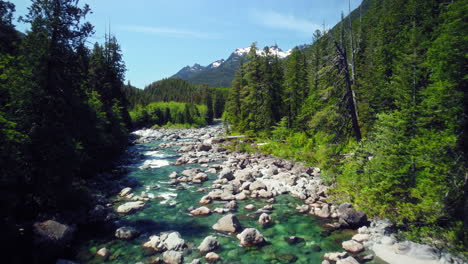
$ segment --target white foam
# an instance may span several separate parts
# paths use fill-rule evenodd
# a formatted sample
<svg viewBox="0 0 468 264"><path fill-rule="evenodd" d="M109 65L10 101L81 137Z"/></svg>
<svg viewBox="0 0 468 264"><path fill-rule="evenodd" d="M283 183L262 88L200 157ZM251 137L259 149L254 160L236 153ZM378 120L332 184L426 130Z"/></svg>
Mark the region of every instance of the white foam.
<svg viewBox="0 0 468 264"><path fill-rule="evenodd" d="M141 169L150 169L159 168L164 166L168 166L169 165L169 161L167 160L155 159L151 159L149 160L145 160L141 166L138 167Z"/></svg>
<svg viewBox="0 0 468 264"><path fill-rule="evenodd" d="M167 192L163 192L165 193L160 193L158 196L163 198L164 200L159 203L161 204L165 204L170 201L176 198L177 197L177 193Z"/></svg>
<svg viewBox="0 0 468 264"><path fill-rule="evenodd" d="M162 153L161 153L158 151L148 151L144 153L145 156L149 156L158 158L162 158L166 157L166 155Z"/></svg>

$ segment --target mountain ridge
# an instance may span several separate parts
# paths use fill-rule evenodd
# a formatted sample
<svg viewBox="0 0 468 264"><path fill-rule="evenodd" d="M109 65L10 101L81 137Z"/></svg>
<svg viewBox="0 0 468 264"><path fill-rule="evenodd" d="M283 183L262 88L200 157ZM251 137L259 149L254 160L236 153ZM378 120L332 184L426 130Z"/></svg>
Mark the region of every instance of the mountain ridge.
<svg viewBox="0 0 468 264"><path fill-rule="evenodd" d="M196 63L192 66L187 65L169 78L179 78L194 84L206 84L212 87L230 87L235 74L241 63L241 60L246 57L250 50L250 46L245 48L237 48L231 53L227 59L221 59L213 62L206 66L201 66L200 64ZM271 54L276 55L281 59L287 58L292 53L292 49L284 51L275 44L268 47ZM265 55L263 49L259 49L257 52L258 55L263 56ZM306 45L297 46L302 49L308 46Z"/></svg>

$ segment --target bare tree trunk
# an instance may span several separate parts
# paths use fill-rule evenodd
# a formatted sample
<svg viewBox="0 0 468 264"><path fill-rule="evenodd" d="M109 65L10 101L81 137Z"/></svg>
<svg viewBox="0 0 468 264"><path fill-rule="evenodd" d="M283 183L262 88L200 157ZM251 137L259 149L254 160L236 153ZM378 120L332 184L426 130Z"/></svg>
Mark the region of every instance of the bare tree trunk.
<svg viewBox="0 0 468 264"><path fill-rule="evenodd" d="M358 117L356 98L355 94L353 90L353 81L350 76L349 67L347 56L347 51L344 38L344 20L342 14L342 27L341 34L340 39L341 37L341 48L339 43L335 40L335 44L337 51L339 59L337 67L338 67L339 71L343 73L345 81L346 89L346 95L347 107L349 111L351 117L353 130L357 141L361 141L362 137Z"/></svg>

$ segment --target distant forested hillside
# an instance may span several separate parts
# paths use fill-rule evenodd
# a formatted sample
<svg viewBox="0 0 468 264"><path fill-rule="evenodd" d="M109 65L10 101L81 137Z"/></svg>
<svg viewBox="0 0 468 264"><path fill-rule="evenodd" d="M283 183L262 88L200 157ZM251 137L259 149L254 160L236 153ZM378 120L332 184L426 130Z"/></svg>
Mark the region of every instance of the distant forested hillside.
<svg viewBox="0 0 468 264"><path fill-rule="evenodd" d="M186 103L190 109L194 109L192 105L206 105L207 109L206 114L213 115L210 117L206 117L209 124L213 118L219 118L222 116L226 99L228 92L228 88L217 88L200 85L195 85L181 79L175 78L170 78L155 82L149 85L142 90L134 87L129 84L123 87L123 91L126 95L133 113L133 117L144 115L142 111L146 111L146 113L152 113L154 109L154 105L150 106L151 103L158 102L171 102ZM174 124L174 120L158 118L158 122L151 123L153 119L149 118L143 123L139 117L138 120L133 119L136 126L143 126L164 125L164 121L161 124L161 120L165 120ZM176 119L179 120L196 120L191 118L184 119ZM197 125L202 125L198 121ZM148 106L150 109L144 109Z"/></svg>

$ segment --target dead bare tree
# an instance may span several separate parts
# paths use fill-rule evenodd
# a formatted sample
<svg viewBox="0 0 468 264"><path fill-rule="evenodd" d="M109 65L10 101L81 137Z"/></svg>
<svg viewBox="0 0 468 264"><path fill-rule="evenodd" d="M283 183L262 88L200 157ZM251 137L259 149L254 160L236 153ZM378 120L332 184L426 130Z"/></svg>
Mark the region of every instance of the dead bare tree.
<svg viewBox="0 0 468 264"><path fill-rule="evenodd" d="M345 94L343 99L351 117L352 126L357 142L361 141L362 137L358 116L358 112L356 98L353 88L355 80L354 59L354 55L350 56L352 57L351 74L349 68L347 46L345 42L344 31L344 17L342 13L342 19L340 37L340 41L335 40L334 42L337 54L336 53L335 64L338 70L338 74L342 76L344 80L345 90ZM351 34L350 40L352 43L352 30L350 30ZM351 21L350 26L351 28Z"/></svg>

